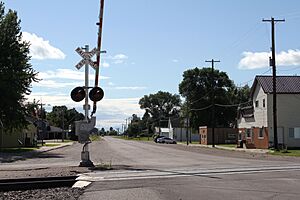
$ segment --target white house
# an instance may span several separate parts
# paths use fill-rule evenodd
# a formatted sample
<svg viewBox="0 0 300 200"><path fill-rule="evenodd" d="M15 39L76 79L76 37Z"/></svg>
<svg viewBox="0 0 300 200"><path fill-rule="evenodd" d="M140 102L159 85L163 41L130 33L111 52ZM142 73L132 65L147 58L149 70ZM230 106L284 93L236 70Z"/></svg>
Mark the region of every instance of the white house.
<svg viewBox="0 0 300 200"><path fill-rule="evenodd" d="M245 141L247 145L256 148L267 148L274 144L273 125L273 83L272 76L256 76L253 84L251 88L251 92L250 97L252 101L248 104L243 104L238 110L238 119L239 137ZM281 144L287 145L287 147L300 147L300 76L277 76L276 80L277 84L277 123L278 143Z"/></svg>

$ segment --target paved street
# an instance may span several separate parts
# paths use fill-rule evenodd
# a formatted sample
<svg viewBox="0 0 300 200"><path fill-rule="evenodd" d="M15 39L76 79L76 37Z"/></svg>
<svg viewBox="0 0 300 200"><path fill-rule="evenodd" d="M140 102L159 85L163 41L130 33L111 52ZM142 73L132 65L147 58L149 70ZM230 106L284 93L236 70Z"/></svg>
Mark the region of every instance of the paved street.
<svg viewBox="0 0 300 200"><path fill-rule="evenodd" d="M87 168L78 168L82 144L74 143L73 145L43 153L34 158L29 158L9 163L0 163L0 177L27 176L50 176L57 173L65 174L68 170L82 174L79 179L93 182L86 189L80 199L128 199L132 200L139 199L260 199L298 199L300 183L300 163L299 158L287 157L276 157L263 154L257 154L237 152L193 146L158 144L151 142L144 142L123 140L105 136L103 141L94 142L90 145L91 159L97 165L111 163L114 170L88 172Z"/></svg>
<svg viewBox="0 0 300 200"><path fill-rule="evenodd" d="M245 158L235 152L223 151L218 150L220 153L211 153L205 154L200 150L207 151L206 149L200 149L199 152L187 151L184 146L178 145L167 145L123 140L106 137L104 144L106 149L104 161L110 160L115 166L120 166L120 170L102 171L84 174L80 179L92 181L92 183L86 190L81 199L193 199L297 199L300 193L298 189L300 185L300 164L298 159L258 158L252 158L247 154L243 154Z"/></svg>

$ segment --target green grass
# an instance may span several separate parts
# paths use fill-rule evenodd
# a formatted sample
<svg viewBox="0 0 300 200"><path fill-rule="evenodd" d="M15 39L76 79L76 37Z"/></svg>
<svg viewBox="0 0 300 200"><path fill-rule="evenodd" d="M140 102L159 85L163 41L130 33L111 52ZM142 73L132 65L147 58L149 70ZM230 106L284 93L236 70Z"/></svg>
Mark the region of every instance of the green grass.
<svg viewBox="0 0 300 200"><path fill-rule="evenodd" d="M237 146L237 144L220 144L216 145L219 146L231 148L236 148Z"/></svg>
<svg viewBox="0 0 300 200"><path fill-rule="evenodd" d="M292 150L287 150L275 151L271 151L268 153L272 155L287 156L293 156L300 157L300 151L299 149L297 150L290 149Z"/></svg>
<svg viewBox="0 0 300 200"><path fill-rule="evenodd" d="M91 142L92 141L98 141L102 140L101 137L102 136L96 135L90 135Z"/></svg>
<svg viewBox="0 0 300 200"><path fill-rule="evenodd" d="M21 153L33 151L39 148L37 147L23 147L19 148L2 148L1 147L0 152L7 153Z"/></svg>
<svg viewBox="0 0 300 200"><path fill-rule="evenodd" d="M153 138L151 137L149 137L149 140L148 139L148 137L134 137L136 138L132 137L129 137L125 136L127 137L121 136L114 136L114 138L122 139L127 140L143 141L152 141L153 141Z"/></svg>
<svg viewBox="0 0 300 200"><path fill-rule="evenodd" d="M56 146L60 146L60 144L51 143L47 143L42 146L52 147Z"/></svg>

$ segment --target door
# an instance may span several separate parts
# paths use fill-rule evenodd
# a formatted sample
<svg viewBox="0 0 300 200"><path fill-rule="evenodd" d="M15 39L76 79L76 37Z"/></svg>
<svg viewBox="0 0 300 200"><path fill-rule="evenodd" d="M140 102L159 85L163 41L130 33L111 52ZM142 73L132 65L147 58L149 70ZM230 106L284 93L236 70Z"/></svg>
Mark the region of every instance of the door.
<svg viewBox="0 0 300 200"><path fill-rule="evenodd" d="M278 140L278 144L284 144L284 131L283 127L278 127L277 130Z"/></svg>

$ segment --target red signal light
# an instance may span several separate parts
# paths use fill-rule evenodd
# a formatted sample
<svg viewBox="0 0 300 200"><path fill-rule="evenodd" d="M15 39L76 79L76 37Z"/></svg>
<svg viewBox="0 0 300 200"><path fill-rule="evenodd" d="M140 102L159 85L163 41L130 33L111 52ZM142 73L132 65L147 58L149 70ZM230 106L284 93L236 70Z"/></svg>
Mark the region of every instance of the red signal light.
<svg viewBox="0 0 300 200"><path fill-rule="evenodd" d="M71 97L73 101L78 102L82 101L84 99L86 95L85 91L83 87L78 87L74 88L71 92Z"/></svg>
<svg viewBox="0 0 300 200"><path fill-rule="evenodd" d="M95 87L89 92L89 96L90 100L96 102L94 101L98 101L102 100L103 96L104 98L104 91L99 87Z"/></svg>

